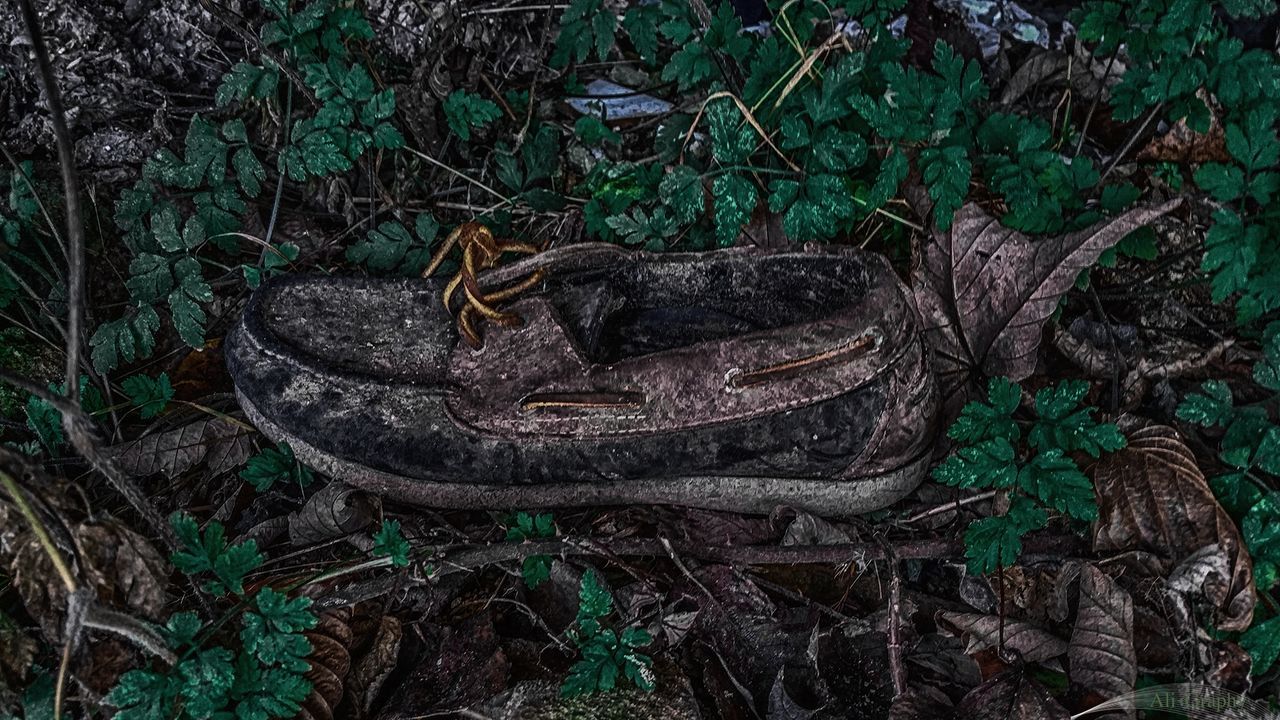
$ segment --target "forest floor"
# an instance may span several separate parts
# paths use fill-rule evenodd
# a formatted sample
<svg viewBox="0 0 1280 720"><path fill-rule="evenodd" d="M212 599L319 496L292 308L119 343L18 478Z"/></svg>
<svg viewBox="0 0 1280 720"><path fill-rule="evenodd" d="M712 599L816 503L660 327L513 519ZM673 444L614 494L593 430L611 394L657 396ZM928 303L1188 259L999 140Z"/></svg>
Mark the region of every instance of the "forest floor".
<svg viewBox="0 0 1280 720"><path fill-rule="evenodd" d="M1218 700L1250 718L1275 704L1280 650L1280 429L1274 423L1280 380L1280 90L1273 2L1192 0L1062 3L886 1L535 0L51 0L35 3L67 129L59 133L21 1L0 8L0 147L0 236L0 717L267 718L1065 718L1107 702L1121 711ZM444 511L398 504L320 474L259 434L237 405L221 345L256 286L284 272L419 277L444 238L466 222L541 248L597 239L653 252L834 242L886 255L910 291L930 346L944 414L930 478L901 503L857 518L832 518L781 506L766 517L670 506ZM77 175L70 207L58 152L64 140Z"/></svg>

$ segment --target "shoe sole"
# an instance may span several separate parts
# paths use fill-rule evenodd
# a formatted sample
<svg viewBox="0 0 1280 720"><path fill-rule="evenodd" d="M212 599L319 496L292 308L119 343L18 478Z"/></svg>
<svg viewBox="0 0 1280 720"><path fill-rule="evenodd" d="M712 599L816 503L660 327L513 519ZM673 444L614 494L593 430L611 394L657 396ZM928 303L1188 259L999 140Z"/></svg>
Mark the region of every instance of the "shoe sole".
<svg viewBox="0 0 1280 720"><path fill-rule="evenodd" d="M669 504L735 512L767 514L782 505L828 516L853 516L890 506L920 486L931 458L928 450L905 464L877 475L846 479L820 478L780 478L741 476L688 476L581 483L548 483L524 486L459 483L408 477L382 471L334 456L289 433L264 416L237 388L236 395L249 421L274 442L288 442L296 457L304 464L324 474L383 497L419 506L447 509L536 509L562 507L649 504Z"/></svg>

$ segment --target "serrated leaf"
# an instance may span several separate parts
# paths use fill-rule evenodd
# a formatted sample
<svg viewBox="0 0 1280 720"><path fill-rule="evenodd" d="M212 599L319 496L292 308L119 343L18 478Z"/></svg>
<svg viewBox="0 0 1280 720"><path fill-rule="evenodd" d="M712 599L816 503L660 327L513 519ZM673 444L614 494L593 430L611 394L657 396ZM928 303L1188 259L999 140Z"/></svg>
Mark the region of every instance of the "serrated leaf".
<svg viewBox="0 0 1280 720"><path fill-rule="evenodd" d="M1207 427L1228 425L1235 415L1232 393L1228 385L1220 380L1209 380L1201 385L1201 392L1187 395L1177 409L1176 414L1180 419Z"/></svg>
<svg viewBox="0 0 1280 720"><path fill-rule="evenodd" d="M144 375L136 375L125 379L122 383L122 388L128 397L131 404L140 411L140 418L147 419L154 417L164 410L165 406L174 397L174 390L166 373L161 373L157 378L153 379Z"/></svg>
<svg viewBox="0 0 1280 720"><path fill-rule="evenodd" d="M963 202L967 193L972 171L972 167L966 148L954 145L939 148L929 147L921 151L919 158L923 179L933 202L933 214L936 227L942 231L950 228L954 214Z"/></svg>
<svg viewBox="0 0 1280 720"><path fill-rule="evenodd" d="M231 163L236 172L237 180L247 197L256 197L261 191L261 184L266 178L266 171L249 146L245 146L238 149L233 153Z"/></svg>
<svg viewBox="0 0 1280 720"><path fill-rule="evenodd" d="M447 123L452 131L464 142L470 141L473 129L484 127L501 116L501 110L497 104L487 99L456 89L444 100L443 105Z"/></svg>
<svg viewBox="0 0 1280 720"><path fill-rule="evenodd" d="M411 546L401 533L399 522L394 520L384 520L378 531L373 536L374 545L371 551L374 557L390 557L394 566L403 567L408 565Z"/></svg>
<svg viewBox="0 0 1280 720"><path fill-rule="evenodd" d="M1076 519L1088 521L1096 519L1098 514L1093 485L1072 459L1063 455L1061 450L1057 448L1036 454L1018 473L1018 484L1021 489L1045 504Z"/></svg>
<svg viewBox="0 0 1280 720"><path fill-rule="evenodd" d="M297 461L291 448L287 443L281 443L273 448L269 447L249 458L245 468L239 474L240 478L252 485L258 492L264 492L277 483L288 483L306 487L315 479L311 470Z"/></svg>
<svg viewBox="0 0 1280 720"><path fill-rule="evenodd" d="M160 321L155 309L149 305L143 305L124 318L104 323L97 328L90 339L94 367L100 373L109 373L118 367L121 361L130 362L141 357L149 357L155 346L155 332L159 329Z"/></svg>
<svg viewBox="0 0 1280 720"><path fill-rule="evenodd" d="M1009 567L1015 565L1022 549L1021 537L1031 530L1044 527L1048 519L1044 511L1023 497L1013 497L1007 514L977 520L971 523L965 534L966 555L970 572L976 575L994 572L1001 567Z"/></svg>
<svg viewBox="0 0 1280 720"><path fill-rule="evenodd" d="M168 299L174 326L182 340L195 349L204 346L204 324L206 316L200 304L213 300L212 290L204 279L199 261L191 257L183 257L174 264L173 271L176 287L168 294Z"/></svg>
<svg viewBox="0 0 1280 720"><path fill-rule="evenodd" d="M944 484L965 488L1011 488L1017 481L1019 471L1016 452L1007 438L996 437L976 444L961 447L933 471L933 477Z"/></svg>
<svg viewBox="0 0 1280 720"><path fill-rule="evenodd" d="M678 165L671 169L662 179L659 185L659 197L666 206L670 208L677 222L686 225L696 222L705 211L705 196L702 185L701 177L697 171L687 165Z"/></svg>
<svg viewBox="0 0 1280 720"><path fill-rule="evenodd" d="M722 247L728 247L736 240L742 227L749 221L758 201L758 196L755 186L748 178L732 173L726 173L715 178L712 185L712 194L715 199L715 224L717 240Z"/></svg>

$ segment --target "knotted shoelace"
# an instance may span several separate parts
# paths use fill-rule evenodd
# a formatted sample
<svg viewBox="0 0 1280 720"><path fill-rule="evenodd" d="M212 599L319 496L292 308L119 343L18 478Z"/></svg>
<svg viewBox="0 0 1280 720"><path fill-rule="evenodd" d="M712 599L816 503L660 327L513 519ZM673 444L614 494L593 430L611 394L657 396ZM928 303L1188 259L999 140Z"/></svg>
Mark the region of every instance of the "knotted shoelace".
<svg viewBox="0 0 1280 720"><path fill-rule="evenodd" d="M462 247L462 262L457 272L443 291L443 304L451 312L455 293L461 286L465 302L457 314L458 332L471 347L479 348L483 343L476 321L478 316L502 326L517 327L524 321L518 314L497 309L496 304L509 300L545 279L546 269L540 268L510 286L487 293L481 289L478 279L479 272L496 267L505 254L533 255L541 252L539 248L530 244L496 238L488 227L479 223L469 222L461 225L449 234L433 256L428 266L421 275L425 278L435 272L455 245Z"/></svg>

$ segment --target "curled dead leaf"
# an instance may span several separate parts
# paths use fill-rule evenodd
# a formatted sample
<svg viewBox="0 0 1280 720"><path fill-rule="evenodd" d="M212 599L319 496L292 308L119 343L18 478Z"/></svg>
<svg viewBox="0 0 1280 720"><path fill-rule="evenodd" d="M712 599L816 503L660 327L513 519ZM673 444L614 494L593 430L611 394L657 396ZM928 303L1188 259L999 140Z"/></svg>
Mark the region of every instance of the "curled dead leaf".
<svg viewBox="0 0 1280 720"><path fill-rule="evenodd" d="M1176 564L1208 545L1220 545L1229 563L1222 583L1205 585L1211 601L1218 610L1217 628L1240 632L1250 625L1256 599L1252 575L1252 564L1239 530L1215 498L1192 454L1173 429L1166 426L1151 426L1131 432L1127 447L1093 466L1093 478L1099 501L1099 518L1093 529L1093 550L1103 553L1140 549L1149 551Z"/></svg>
<svg viewBox="0 0 1280 720"><path fill-rule="evenodd" d="M322 542L358 531L372 523L379 506L377 498L339 481L332 481L311 496L300 510L289 517L289 536L294 545L303 545Z"/></svg>
<svg viewBox="0 0 1280 720"><path fill-rule="evenodd" d="M77 523L69 529L75 545L74 558L69 553L66 559L72 563L79 582L92 587L98 603L156 622L163 616L169 571L163 558L149 540L114 519ZM9 565L14 585L28 611L39 623L47 638L60 640L67 601L66 590L52 561L32 534L27 533Z"/></svg>

